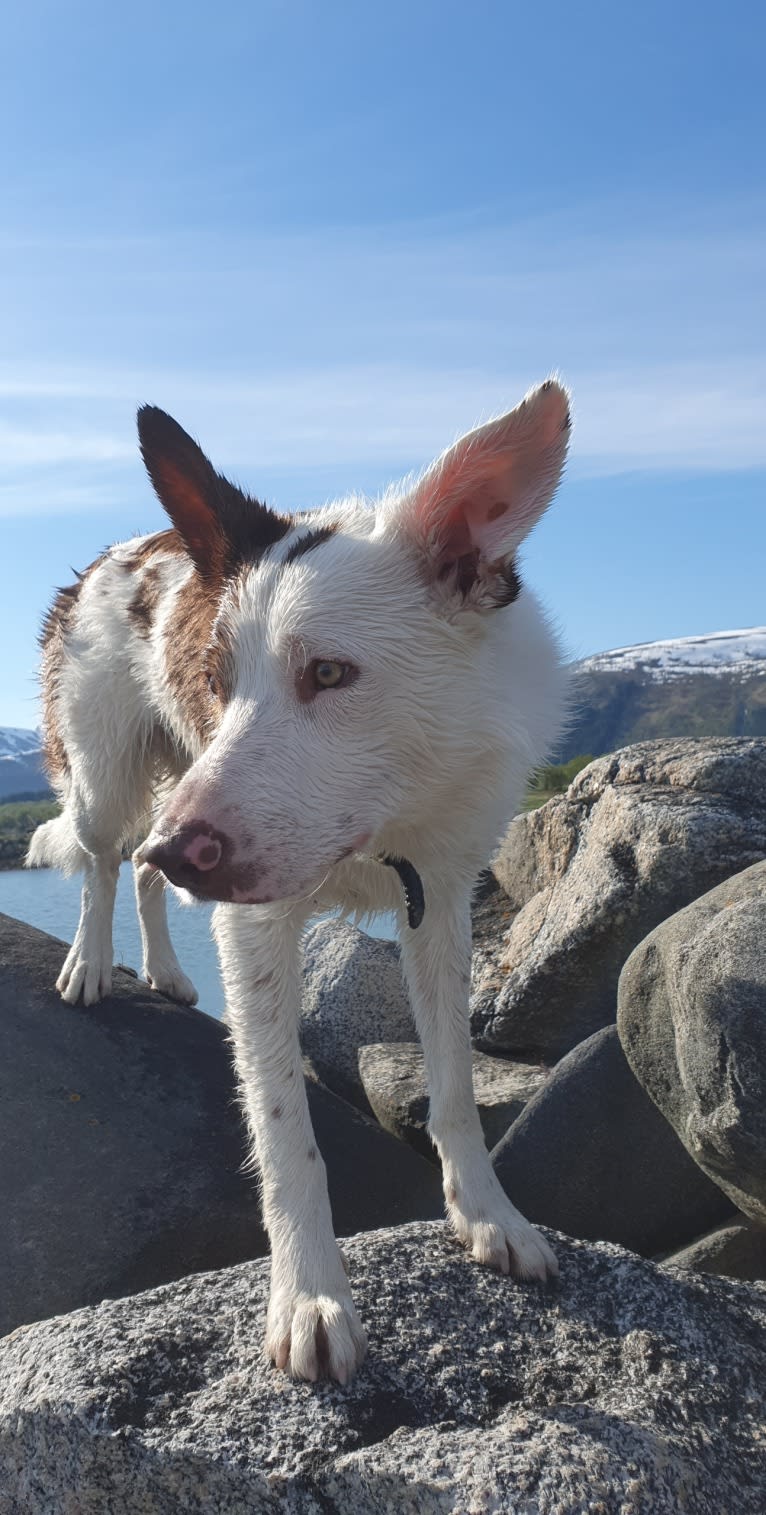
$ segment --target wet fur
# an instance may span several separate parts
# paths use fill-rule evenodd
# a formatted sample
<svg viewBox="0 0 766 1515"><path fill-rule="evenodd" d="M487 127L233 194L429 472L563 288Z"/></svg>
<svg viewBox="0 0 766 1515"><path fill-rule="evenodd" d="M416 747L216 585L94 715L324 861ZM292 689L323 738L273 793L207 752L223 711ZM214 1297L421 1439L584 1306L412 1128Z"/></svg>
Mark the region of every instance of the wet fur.
<svg viewBox="0 0 766 1515"><path fill-rule="evenodd" d="M188 827L225 838L228 882L214 918L237 1068L261 1178L264 1213L272 1244L273 1280L265 1343L272 1360L298 1377L347 1379L364 1356L365 1340L333 1233L323 1164L316 1151L305 1099L299 1043L301 932L310 916L337 905L357 914L390 909L399 917L403 966L425 1055L431 1101L430 1130L442 1160L448 1216L456 1233L477 1260L522 1277L544 1278L556 1269L552 1252L504 1195L489 1163L472 1094L468 1009L471 889L518 805L529 770L545 758L560 729L566 688L558 649L545 618L518 573L517 546L550 501L563 465L569 425L567 395L550 381L508 415L461 440L423 476L371 506L354 498L294 520L271 512L224 479L177 424L157 410L141 411L141 440L148 471L171 518L171 530L115 546L55 601L44 630L42 667L47 761L63 814L36 831L27 861L85 873L81 924L57 985L66 1001L91 1003L111 988L111 921L121 848L150 834L135 856L136 892L148 982L189 1004L197 998L169 943L162 876L149 858ZM317 693L308 676L315 659L345 659L357 671L350 686ZM378 858L404 859L422 880L426 913L414 930L398 873Z"/></svg>

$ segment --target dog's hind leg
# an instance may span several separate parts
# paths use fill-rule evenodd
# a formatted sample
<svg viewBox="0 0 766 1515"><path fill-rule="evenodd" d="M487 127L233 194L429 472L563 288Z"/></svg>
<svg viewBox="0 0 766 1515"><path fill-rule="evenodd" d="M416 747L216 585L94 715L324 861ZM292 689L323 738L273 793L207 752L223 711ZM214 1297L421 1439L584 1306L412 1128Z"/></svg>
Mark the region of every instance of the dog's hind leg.
<svg viewBox="0 0 766 1515"><path fill-rule="evenodd" d="M66 1002L74 1004L80 999L89 1006L111 990L113 957L112 920L123 843L148 808L152 773L151 753L138 722L132 728L123 724L122 729L102 734L86 748L69 741L71 776L64 812L59 823L73 840L77 868L84 873L80 918L76 935L57 981L57 988Z"/></svg>
<svg viewBox="0 0 766 1515"><path fill-rule="evenodd" d="M134 881L137 907L143 946L143 958L142 975L152 988L172 999L188 1005L196 1004L198 996L194 985L181 969L171 941L168 928L164 876L153 865L134 857Z"/></svg>
<svg viewBox="0 0 766 1515"><path fill-rule="evenodd" d="M430 1099L429 1131L441 1158L448 1218L459 1239L477 1261L524 1279L544 1280L558 1272L555 1256L548 1244L511 1203L496 1176L487 1151L473 1093L469 1011L468 1006L471 960L470 890L447 898L424 879L431 906L417 930L401 927L402 959L419 1036L423 1045Z"/></svg>

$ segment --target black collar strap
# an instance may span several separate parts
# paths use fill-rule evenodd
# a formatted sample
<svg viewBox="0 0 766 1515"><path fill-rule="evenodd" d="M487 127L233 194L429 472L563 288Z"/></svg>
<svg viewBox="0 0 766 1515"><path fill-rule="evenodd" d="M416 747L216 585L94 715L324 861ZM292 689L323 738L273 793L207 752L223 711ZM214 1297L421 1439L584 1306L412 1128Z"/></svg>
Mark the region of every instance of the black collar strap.
<svg viewBox="0 0 766 1515"><path fill-rule="evenodd" d="M407 860L390 856L378 858L381 863L394 869L398 874L402 884L407 910L408 924L411 929L416 929L422 922L425 909L425 900L422 882L416 868Z"/></svg>

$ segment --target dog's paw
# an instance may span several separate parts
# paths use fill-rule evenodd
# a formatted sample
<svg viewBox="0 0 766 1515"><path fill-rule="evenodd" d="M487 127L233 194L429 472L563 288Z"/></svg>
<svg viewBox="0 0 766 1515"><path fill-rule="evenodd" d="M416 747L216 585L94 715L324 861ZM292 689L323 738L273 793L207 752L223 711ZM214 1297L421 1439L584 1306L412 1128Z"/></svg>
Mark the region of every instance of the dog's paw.
<svg viewBox="0 0 766 1515"><path fill-rule="evenodd" d="M558 1264L554 1253L543 1237L515 1208L501 1191L484 1212L471 1212L471 1207L461 1208L456 1202L448 1203L449 1221L459 1240L477 1262L520 1280L544 1282L558 1276Z"/></svg>
<svg viewBox="0 0 766 1515"><path fill-rule="evenodd" d="M191 1006L196 1005L199 996L194 985L177 963L173 964L163 963L162 960L144 963L142 976L149 985L154 990L179 1003Z"/></svg>
<svg viewBox="0 0 766 1515"><path fill-rule="evenodd" d="M278 1369L285 1370L293 1378L314 1382L322 1378L331 1378L345 1386L366 1356L367 1339L349 1292L312 1296L294 1293L285 1289L272 1294L269 1306L265 1346L266 1354Z"/></svg>
<svg viewBox="0 0 766 1515"><path fill-rule="evenodd" d="M86 1006L96 1003L112 990L112 951L87 954L79 944L75 943L70 950L56 983L56 988L67 1003L75 1004L81 999Z"/></svg>

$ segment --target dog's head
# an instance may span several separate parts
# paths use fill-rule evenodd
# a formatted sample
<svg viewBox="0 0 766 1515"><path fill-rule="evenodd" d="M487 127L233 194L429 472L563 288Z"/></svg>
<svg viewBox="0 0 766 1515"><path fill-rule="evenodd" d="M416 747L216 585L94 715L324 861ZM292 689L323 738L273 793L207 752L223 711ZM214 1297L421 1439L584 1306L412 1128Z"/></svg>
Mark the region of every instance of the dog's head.
<svg viewBox="0 0 766 1515"><path fill-rule="evenodd" d="M343 857L374 846L385 826L416 827L438 794L446 795L476 761L488 629L520 595L516 549L552 499L564 463L570 426L568 396L557 381L547 381L506 415L461 438L417 481L390 492L373 508L355 499L295 519L275 514L218 475L195 442L165 413L147 406L138 413L142 452L154 486L194 565L190 591L207 604L212 635L188 654L199 674L188 686L205 708L208 742L160 815L143 853L179 885L199 898L258 903L308 893Z"/></svg>

